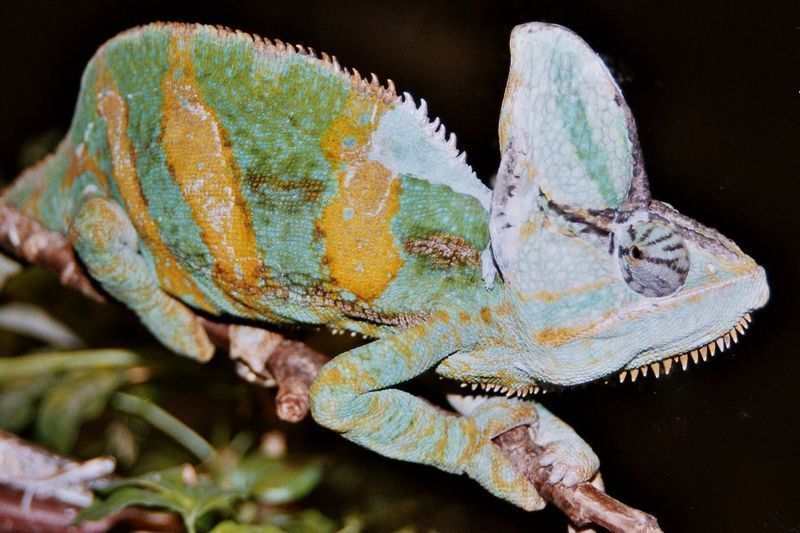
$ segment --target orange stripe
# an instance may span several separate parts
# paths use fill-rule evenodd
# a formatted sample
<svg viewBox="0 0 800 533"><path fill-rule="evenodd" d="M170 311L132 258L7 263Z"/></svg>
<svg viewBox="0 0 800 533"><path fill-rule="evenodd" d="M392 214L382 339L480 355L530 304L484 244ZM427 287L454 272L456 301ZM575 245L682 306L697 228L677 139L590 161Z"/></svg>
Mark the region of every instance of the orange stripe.
<svg viewBox="0 0 800 533"><path fill-rule="evenodd" d="M106 176L94 158L89 152L88 148L85 143L80 143L77 148L73 148L71 142L65 139L59 148L69 152L67 155L70 157L70 166L61 185L65 189L69 189L74 184L74 180L81 174L86 171L90 172L94 175L106 194L110 192Z"/></svg>
<svg viewBox="0 0 800 533"><path fill-rule="evenodd" d="M391 232L391 221L399 210L399 180L388 168L367 158L368 142L384 110L384 104L354 91L344 108L328 129L322 145L326 157L338 171L339 188L332 201L324 210L317 226L325 236L326 250L325 259L333 282L340 288L350 291L363 300L370 301L380 296L395 278L403 264L397 244Z"/></svg>
<svg viewBox="0 0 800 533"><path fill-rule="evenodd" d="M109 71L98 63L98 74L96 86L98 112L107 123L106 130L112 165L112 176L120 192L131 220L139 235L147 244L155 258L157 274L164 290L178 297L187 297L195 305L207 311L213 311L214 307L200 291L188 273L181 269L180 264L161 239L157 225L149 215L147 204L139 183L135 165L134 148L128 136L127 104L119 93Z"/></svg>
<svg viewBox="0 0 800 533"><path fill-rule="evenodd" d="M170 66L162 81L163 98L162 141L168 164L195 221L201 229L201 236L215 261L213 273L217 284L245 305L257 307L261 283L268 273L261 259L250 215L241 193L237 171L231 146L221 125L212 108L206 104L197 84L188 41L189 37L178 35L171 39L169 56Z"/></svg>

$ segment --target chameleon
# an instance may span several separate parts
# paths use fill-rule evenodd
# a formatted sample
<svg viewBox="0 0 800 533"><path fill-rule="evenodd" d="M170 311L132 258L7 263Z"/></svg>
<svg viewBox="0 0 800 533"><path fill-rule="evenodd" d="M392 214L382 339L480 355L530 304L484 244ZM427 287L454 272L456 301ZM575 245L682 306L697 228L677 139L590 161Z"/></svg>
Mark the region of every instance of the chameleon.
<svg viewBox="0 0 800 533"><path fill-rule="evenodd" d="M156 23L124 32L101 46L85 68L72 125L55 152L20 175L1 199L69 240L89 274L109 295L128 306L167 348L202 362L215 352L197 317L207 316L265 326L310 325L359 333L373 340L337 356L322 368L311 388L311 414L318 423L382 455L469 476L495 495L527 510L541 509L545 501L491 440L505 431L525 424L544 451L538 464L551 467L548 482L569 486L595 478L600 460L572 428L527 396L541 390L573 386L618 375L621 381L689 365L731 346L770 294L764 270L729 239L651 197L634 121L616 82L598 55L576 34L556 24L532 23L517 26L510 35L511 64L499 122L500 163L493 191L480 181L438 119L429 119L425 101L342 67L334 56L216 26ZM462 416L453 416L395 386L430 370L487 394L459 400Z"/></svg>

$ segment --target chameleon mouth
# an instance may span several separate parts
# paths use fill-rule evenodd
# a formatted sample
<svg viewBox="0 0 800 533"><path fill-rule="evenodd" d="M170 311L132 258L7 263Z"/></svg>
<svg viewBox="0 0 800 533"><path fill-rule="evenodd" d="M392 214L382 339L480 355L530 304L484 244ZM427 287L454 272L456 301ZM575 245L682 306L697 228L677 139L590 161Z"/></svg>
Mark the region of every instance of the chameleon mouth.
<svg viewBox="0 0 800 533"><path fill-rule="evenodd" d="M657 380L662 374L667 375L675 368L679 367L685 371L691 363L697 364L731 348L747 331L752 320L748 311L727 331L707 343L690 350L653 361L642 363L640 359L646 359L648 355L641 356L638 362L636 357L628 363L629 367L621 369L618 374L619 384L629 380L634 383L640 376L645 377L652 373ZM530 395L544 394L564 389L563 385L532 380L521 382L507 376L475 375L453 377L460 382L461 389L468 389L474 394L488 393L488 395L525 398ZM611 383L614 373L600 379L606 384ZM445 374L440 377L446 378L450 377Z"/></svg>
<svg viewBox="0 0 800 533"><path fill-rule="evenodd" d="M746 313L735 326L727 332L708 343L702 346L678 355L674 355L660 360L631 369L625 369L619 373L619 382L623 384L629 376L631 382L635 382L639 376L646 377L651 370L657 380L662 373L668 375L673 367L679 366L685 371L688 367L690 361L698 365L701 359L704 363L718 352L723 352L734 344L738 342L739 336L744 335L752 319L750 313Z"/></svg>
<svg viewBox="0 0 800 533"><path fill-rule="evenodd" d="M486 382L467 383L463 382L460 385L461 388L471 387L472 392L480 389L486 392L493 393L510 397L515 396L523 398L529 395L545 394L551 390L542 385L533 384L517 388L505 386L496 383Z"/></svg>

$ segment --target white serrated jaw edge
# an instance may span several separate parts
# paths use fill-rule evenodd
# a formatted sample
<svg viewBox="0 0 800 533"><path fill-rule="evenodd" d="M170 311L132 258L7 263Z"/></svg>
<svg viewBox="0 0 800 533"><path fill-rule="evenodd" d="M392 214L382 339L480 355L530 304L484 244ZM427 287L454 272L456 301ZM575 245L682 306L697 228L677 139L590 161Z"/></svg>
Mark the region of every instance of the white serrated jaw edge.
<svg viewBox="0 0 800 533"><path fill-rule="evenodd" d="M663 374L669 374L673 367L679 367L683 370L687 369L691 363L705 362L716 355L730 349L747 330L752 319L750 312L765 305L769 296L769 290L763 268L758 267L751 275L745 276L735 282L737 291L742 297L739 301L718 303L726 306L724 317L719 323L723 324L698 337L684 349L665 351L655 351L638 356L628 363L619 374L619 381L623 382L630 378L633 382L640 376L644 377L650 374L658 378ZM692 327L687 325L687 329Z"/></svg>
<svg viewBox="0 0 800 533"><path fill-rule="evenodd" d="M504 386L498 383L486 382L476 382L470 383L462 382L460 385L461 388L467 388L474 392L479 390L494 395L502 395L508 397L516 397L523 398L531 395L546 394L550 391L547 387L534 384L519 387L509 386ZM478 395L482 397L487 395Z"/></svg>
<svg viewBox="0 0 800 533"><path fill-rule="evenodd" d="M635 382L639 376L647 377L650 372L657 379L662 375L668 375L673 367L686 371L690 364L699 364L700 361L705 362L717 354L731 348L733 344L738 343L740 337L746 333L752 320L749 311L741 318L737 324L726 333L707 344L672 357L663 359L628 370L621 371L618 375L619 382L623 384L629 377L631 382Z"/></svg>

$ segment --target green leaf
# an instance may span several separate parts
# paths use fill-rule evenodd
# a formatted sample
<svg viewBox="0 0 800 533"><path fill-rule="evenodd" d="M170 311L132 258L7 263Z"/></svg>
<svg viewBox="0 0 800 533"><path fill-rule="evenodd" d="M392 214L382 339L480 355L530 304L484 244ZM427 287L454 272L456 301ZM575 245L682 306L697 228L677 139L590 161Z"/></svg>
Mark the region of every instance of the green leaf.
<svg viewBox="0 0 800 533"><path fill-rule="evenodd" d="M138 505L161 508L179 513L188 531L195 532L198 519L212 511L232 511L232 503L240 497L238 492L218 487L207 476L197 476L191 467L186 465L115 482L100 491L108 496L105 500L96 502L84 510L78 518L78 522L85 520L97 520L126 507ZM185 481L186 469L190 469L193 480L191 484Z"/></svg>
<svg viewBox="0 0 800 533"><path fill-rule="evenodd" d="M172 415L152 402L134 395L120 392L114 396L113 405L118 410L141 417L177 441L203 461L210 460L216 454L216 450L201 436Z"/></svg>
<svg viewBox="0 0 800 533"><path fill-rule="evenodd" d="M22 266L18 263L10 258L0 253L0 290L4 287L9 279L22 271Z"/></svg>
<svg viewBox="0 0 800 533"><path fill-rule="evenodd" d="M218 524L210 533L285 533L284 530L275 526L267 525L262 525L240 524L230 520L226 520Z"/></svg>
<svg viewBox="0 0 800 533"><path fill-rule="evenodd" d="M96 418L104 411L112 393L126 382L125 373L115 370L101 370L70 376L50 388L44 393L36 422L36 435L39 442L59 453L68 453L74 445L80 428L83 423Z"/></svg>
<svg viewBox="0 0 800 533"><path fill-rule="evenodd" d="M104 350L83 350L32 354L13 357L0 357L0 382L6 382L25 377L44 375L49 375L59 372L72 372L80 370L94 370L102 368L119 367L130 367L141 363L143 358L135 352L127 350L106 349Z"/></svg>
<svg viewBox="0 0 800 533"><path fill-rule="evenodd" d="M277 504L282 504L296 501L303 498L317 486L322 478L322 468L319 462L315 461L301 465L289 464L282 460L268 457L258 453L245 457L237 467L228 475L223 483L227 483L244 494L251 495L266 503Z"/></svg>
<svg viewBox="0 0 800 533"><path fill-rule="evenodd" d="M8 332L38 340L50 346L63 349L78 348L82 346L83 342L72 330L52 316L42 307L34 304L22 302L12 302L0 306L0 329Z"/></svg>
<svg viewBox="0 0 800 533"><path fill-rule="evenodd" d="M359 528L348 528L346 524L341 530L336 522L315 509L308 509L298 514L287 524L286 529L289 533L331 533L338 531L356 532L360 530Z"/></svg>
<svg viewBox="0 0 800 533"><path fill-rule="evenodd" d="M123 487L113 492L106 500L99 500L96 498L90 506L84 509L76 519L76 523L83 521L96 521L113 514L125 508L135 506L154 508L171 508L171 501L158 493L136 487Z"/></svg>
<svg viewBox="0 0 800 533"><path fill-rule="evenodd" d="M36 403L42 394L52 384L52 379L49 375L35 378L18 380L0 388L0 428L13 433L22 432L33 420L36 413Z"/></svg>

